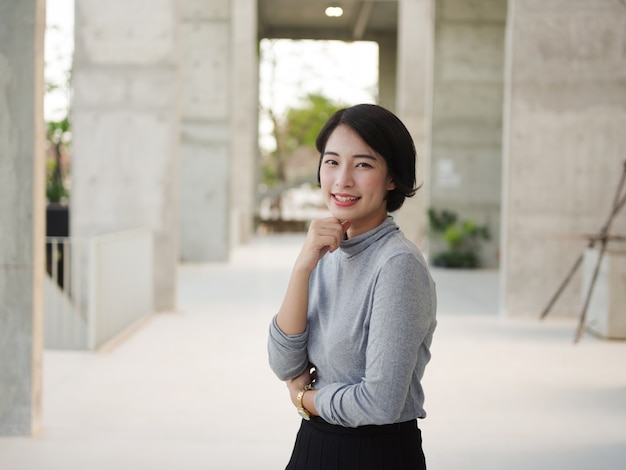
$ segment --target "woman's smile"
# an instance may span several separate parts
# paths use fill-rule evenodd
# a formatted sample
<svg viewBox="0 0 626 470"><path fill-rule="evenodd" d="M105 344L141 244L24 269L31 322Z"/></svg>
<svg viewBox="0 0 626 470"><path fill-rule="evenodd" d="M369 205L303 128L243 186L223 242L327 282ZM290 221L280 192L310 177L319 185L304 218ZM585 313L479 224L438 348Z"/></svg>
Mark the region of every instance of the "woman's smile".
<svg viewBox="0 0 626 470"><path fill-rule="evenodd" d="M361 198L347 194L337 193L333 193L332 195L336 204L346 207L354 204Z"/></svg>

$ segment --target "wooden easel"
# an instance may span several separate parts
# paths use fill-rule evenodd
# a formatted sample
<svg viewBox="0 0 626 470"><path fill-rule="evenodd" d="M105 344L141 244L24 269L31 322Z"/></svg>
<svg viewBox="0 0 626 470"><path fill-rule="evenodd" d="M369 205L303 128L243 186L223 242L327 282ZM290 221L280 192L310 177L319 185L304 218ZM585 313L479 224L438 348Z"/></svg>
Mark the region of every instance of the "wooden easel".
<svg viewBox="0 0 626 470"><path fill-rule="evenodd" d="M626 161L624 161L621 178L614 199L612 209L605 223L597 235L593 235L588 237L587 249L592 248L599 242L601 243L598 259L588 289L583 307L580 316L579 324L576 333L575 342L579 341L584 330L585 323L587 312L595 284L607 246L609 240L624 240L626 237L616 236L611 236L609 232L614 219L626 203L626 193L623 192L626 181ZM584 258L584 250L576 260L569 272L541 314L540 319L544 319L547 315L581 264Z"/></svg>

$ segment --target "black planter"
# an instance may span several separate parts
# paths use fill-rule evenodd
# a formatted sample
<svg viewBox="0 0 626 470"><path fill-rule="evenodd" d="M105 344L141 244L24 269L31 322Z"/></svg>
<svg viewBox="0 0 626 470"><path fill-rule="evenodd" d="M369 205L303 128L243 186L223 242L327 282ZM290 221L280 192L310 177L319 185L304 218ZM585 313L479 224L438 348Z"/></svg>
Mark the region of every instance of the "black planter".
<svg viewBox="0 0 626 470"><path fill-rule="evenodd" d="M69 237L69 207L58 203L51 203L47 206L46 213L46 237ZM46 241L46 269L48 274L52 276L54 259L56 259L56 264L57 284L63 289L64 280L63 245L57 245L56 252L56 256L53 256L53 248L52 243Z"/></svg>

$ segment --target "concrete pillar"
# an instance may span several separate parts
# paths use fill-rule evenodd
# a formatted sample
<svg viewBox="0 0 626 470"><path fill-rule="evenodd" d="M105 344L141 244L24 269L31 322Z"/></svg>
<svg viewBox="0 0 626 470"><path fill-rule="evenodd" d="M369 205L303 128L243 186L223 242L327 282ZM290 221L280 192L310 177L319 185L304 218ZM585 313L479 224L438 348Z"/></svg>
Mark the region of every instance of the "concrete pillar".
<svg viewBox="0 0 626 470"><path fill-rule="evenodd" d="M258 110L257 3L250 0L218 0L204 3L187 0L181 0L182 117L181 211L181 261L186 262L202 262L227 260L232 246L248 241L253 229L254 192L258 142Z"/></svg>
<svg viewBox="0 0 626 470"><path fill-rule="evenodd" d="M30 435L40 427L43 331L43 292L45 219L43 121L43 44L45 25L45 2L41 0L0 0L0 151L0 436Z"/></svg>
<svg viewBox="0 0 626 470"><path fill-rule="evenodd" d="M623 2L604 0L573 2L566 0L510 0L508 14L504 122L503 216L502 237L502 310L507 315L539 315L585 246L584 234L598 233L610 210L625 158L626 138L626 59L624 45L626 10ZM579 316L582 307L580 290L581 270L549 314ZM626 234L626 213L622 213L614 226L614 233Z"/></svg>
<svg viewBox="0 0 626 470"><path fill-rule="evenodd" d="M176 293L176 269L179 258L179 142L180 138L179 81L178 0L114 0L103 2L76 0L73 122L73 182L71 200L71 236L87 237L139 227L148 227L154 232L154 280L155 306L157 310L174 309Z"/></svg>
<svg viewBox="0 0 626 470"><path fill-rule="evenodd" d="M503 83L504 79L504 44L507 0L439 0L437 4L436 13L431 153L432 171L428 181L431 188L431 207L455 211L461 219L488 225L492 238L482 245L480 256L483 267L497 267L499 263L499 243L501 184ZM432 245L433 252L438 250Z"/></svg>
<svg viewBox="0 0 626 470"><path fill-rule="evenodd" d="M180 0L181 20L180 26L181 42L180 56L181 64L181 176L180 220L181 228L180 250L182 262L202 262L228 259L229 247L229 199L231 155L230 149L231 133L230 123L232 86L231 73L231 62L234 56L231 35L231 0L218 0L207 2Z"/></svg>
<svg viewBox="0 0 626 470"><path fill-rule="evenodd" d="M417 184L423 186L413 198L407 200L401 210L396 214L396 218L407 237L417 243L422 249L427 250L427 209L429 205L431 187L430 174L430 148L431 108L433 61L434 0L399 0L398 17L398 77L396 111L411 133L415 142L418 157L417 166Z"/></svg>
<svg viewBox="0 0 626 470"><path fill-rule="evenodd" d="M379 49L378 58L378 73L379 77L378 84L378 104L392 111L396 111L397 79L397 72L398 68L397 55L397 44L398 40L397 36L390 35L386 36L379 36L377 40Z"/></svg>
<svg viewBox="0 0 626 470"><path fill-rule="evenodd" d="M231 82L233 90L231 104L231 166L230 181L231 239L233 245L248 242L253 232L256 188L258 164L258 72L259 68L257 26L257 0L232 0L232 28L231 39L233 47L231 70Z"/></svg>

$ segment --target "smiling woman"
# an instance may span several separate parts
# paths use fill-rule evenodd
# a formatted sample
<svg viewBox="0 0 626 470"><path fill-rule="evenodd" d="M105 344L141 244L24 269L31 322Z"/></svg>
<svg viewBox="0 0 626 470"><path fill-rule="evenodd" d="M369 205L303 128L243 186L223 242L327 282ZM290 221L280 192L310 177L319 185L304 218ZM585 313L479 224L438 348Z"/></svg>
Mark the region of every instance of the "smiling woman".
<svg viewBox="0 0 626 470"><path fill-rule="evenodd" d="M426 417L421 379L430 357L430 347L436 324L436 292L426 261L415 245L406 239L388 212L398 209L407 197L414 195L416 154L412 139L404 124L390 111L374 104L361 104L337 111L322 128L315 143L320 154L319 178L323 196L332 217L312 221L300 254L296 260L282 305L270 325L268 346L270 366L279 378L287 383L290 399L303 419L287 470L298 470L339 468L365 470L386 468L419 470L426 468L417 419Z"/></svg>

